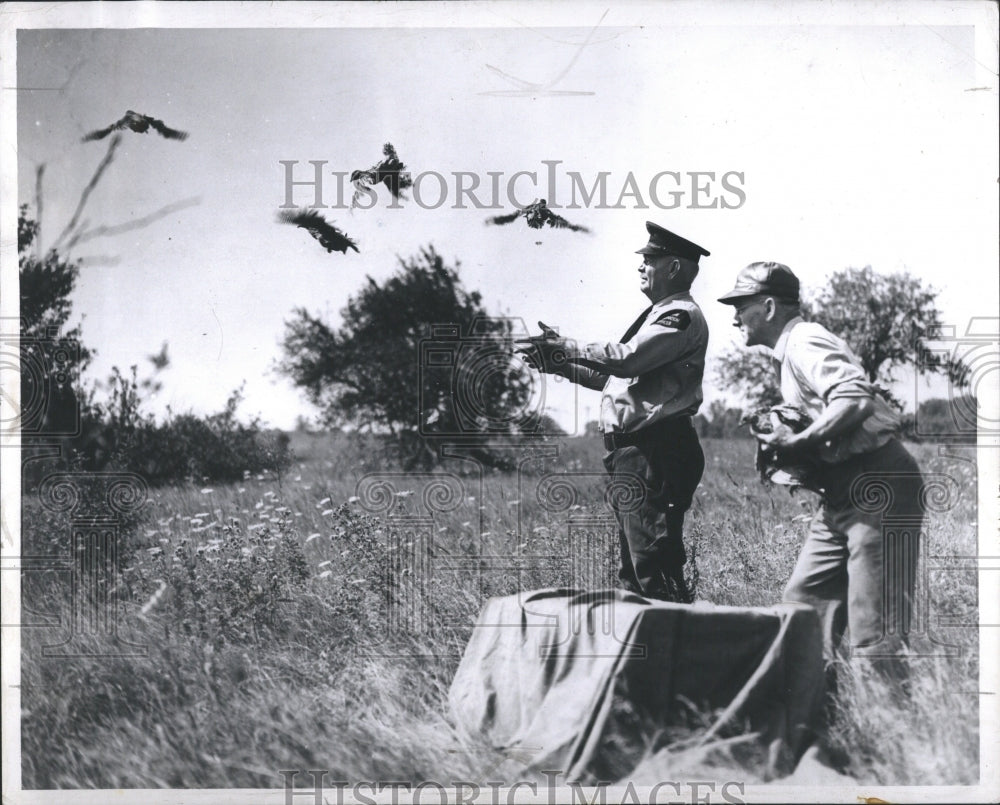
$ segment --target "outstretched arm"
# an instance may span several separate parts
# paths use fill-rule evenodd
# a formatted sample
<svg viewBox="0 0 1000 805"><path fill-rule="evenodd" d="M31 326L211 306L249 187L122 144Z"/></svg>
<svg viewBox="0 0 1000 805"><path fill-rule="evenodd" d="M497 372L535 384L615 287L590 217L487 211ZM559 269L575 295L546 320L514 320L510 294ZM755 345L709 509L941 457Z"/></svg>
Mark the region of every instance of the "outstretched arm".
<svg viewBox="0 0 1000 805"><path fill-rule="evenodd" d="M574 351L569 340L560 336L555 330L539 320L538 324L543 334L516 343L515 350L531 367L543 372L565 377L574 383L596 390L603 389L608 379L608 374L596 369L579 365L568 360Z"/></svg>
<svg viewBox="0 0 1000 805"><path fill-rule="evenodd" d="M690 315L684 310L673 310L662 314L649 328L644 328L626 343L593 343L572 351L568 359L575 364L608 375L630 378L639 376L666 363L676 360L692 347L688 327L691 322Z"/></svg>
<svg viewBox="0 0 1000 805"><path fill-rule="evenodd" d="M574 383L596 390L602 390L608 379L608 374L595 369L571 362L568 358L571 349L566 339L543 336L519 342L514 350L531 367L541 372L565 377Z"/></svg>
<svg viewBox="0 0 1000 805"><path fill-rule="evenodd" d="M575 383L588 388L599 391L603 389L609 379L609 375L591 368L572 363L567 362L564 369L558 373Z"/></svg>

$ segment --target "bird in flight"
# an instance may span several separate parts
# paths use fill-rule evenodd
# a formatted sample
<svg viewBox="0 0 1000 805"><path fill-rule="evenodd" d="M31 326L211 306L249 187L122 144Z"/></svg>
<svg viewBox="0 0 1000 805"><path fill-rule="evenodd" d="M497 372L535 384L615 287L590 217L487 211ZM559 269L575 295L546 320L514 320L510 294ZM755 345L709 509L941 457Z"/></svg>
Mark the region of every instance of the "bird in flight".
<svg viewBox="0 0 1000 805"><path fill-rule="evenodd" d="M103 129L99 129L89 133L82 138L83 142L98 140L102 139L114 131L121 130L127 128L137 133L146 133L151 127L167 139L185 140L189 133L169 128L160 120L128 110L125 116L118 121Z"/></svg>
<svg viewBox="0 0 1000 805"><path fill-rule="evenodd" d="M170 363L170 359L168 355L168 342L164 341L159 352L155 354L148 355L147 358L152 363L155 370L158 371L165 369Z"/></svg>
<svg viewBox="0 0 1000 805"><path fill-rule="evenodd" d="M349 237L323 218L318 212L310 210L283 210L278 213L278 222L292 224L304 229L329 252L338 251L346 255L348 247L360 253L354 241Z"/></svg>
<svg viewBox="0 0 1000 805"><path fill-rule="evenodd" d="M411 187L413 183L404 163L400 160L392 144L387 142L383 147L383 158L375 165L367 170L357 170L353 171L350 178L352 182L359 191L365 187L370 187L380 183L384 183L395 199L400 199L401 190ZM352 207L356 205L359 193L356 191Z"/></svg>
<svg viewBox="0 0 1000 805"><path fill-rule="evenodd" d="M557 228L566 228L576 232L590 232L588 227L572 224L548 208L546 200L542 199L536 201L524 208L508 214L494 217L487 219L486 224L504 225L514 221L519 217L523 216L531 229L541 229L544 225Z"/></svg>

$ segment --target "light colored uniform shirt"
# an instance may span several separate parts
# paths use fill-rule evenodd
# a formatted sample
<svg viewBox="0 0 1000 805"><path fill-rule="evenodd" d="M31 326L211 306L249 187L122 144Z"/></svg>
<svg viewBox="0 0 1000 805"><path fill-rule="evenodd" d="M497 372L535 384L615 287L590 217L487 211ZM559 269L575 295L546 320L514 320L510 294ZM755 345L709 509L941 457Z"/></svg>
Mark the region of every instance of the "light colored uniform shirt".
<svg viewBox="0 0 1000 805"><path fill-rule="evenodd" d="M702 383L708 339L708 328L701 310L687 291L666 297L653 305L636 333L624 343L592 343L569 353L569 360L578 367L574 380L591 388L602 389L601 428L603 432L630 432L673 416L695 414L703 400Z"/></svg>
<svg viewBox="0 0 1000 805"><path fill-rule="evenodd" d="M900 428L900 419L868 380L859 360L846 343L817 323L804 321L801 317L795 317L787 323L773 349L773 355L779 374L781 394L785 402L799 406L815 420L833 399L866 397L874 403L874 412L853 430L821 445L817 453L824 462L837 463L853 455L869 452L887 443Z"/></svg>

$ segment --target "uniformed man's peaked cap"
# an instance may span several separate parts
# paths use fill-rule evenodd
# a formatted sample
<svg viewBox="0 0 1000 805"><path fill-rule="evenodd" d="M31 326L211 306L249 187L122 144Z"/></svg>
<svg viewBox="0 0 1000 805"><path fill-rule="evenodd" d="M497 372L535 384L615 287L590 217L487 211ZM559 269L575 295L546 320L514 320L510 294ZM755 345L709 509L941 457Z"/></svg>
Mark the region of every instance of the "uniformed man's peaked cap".
<svg viewBox="0 0 1000 805"><path fill-rule="evenodd" d="M756 262L747 266L739 272L735 288L717 300L725 304L735 304L741 299L758 295L768 295L793 302L799 301L800 283L795 274L785 265L774 262Z"/></svg>
<svg viewBox="0 0 1000 805"><path fill-rule="evenodd" d="M697 262L701 256L709 256L710 252L698 245L652 222L647 221L646 226L649 236L649 242L642 248L637 250L636 254L653 255L665 255L681 257Z"/></svg>

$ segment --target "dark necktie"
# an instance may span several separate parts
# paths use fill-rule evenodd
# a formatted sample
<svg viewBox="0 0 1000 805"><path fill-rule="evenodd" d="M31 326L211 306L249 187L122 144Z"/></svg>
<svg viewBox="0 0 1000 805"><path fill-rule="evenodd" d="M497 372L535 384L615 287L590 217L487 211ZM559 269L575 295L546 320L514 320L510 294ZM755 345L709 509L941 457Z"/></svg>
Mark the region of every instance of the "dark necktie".
<svg viewBox="0 0 1000 805"><path fill-rule="evenodd" d="M651 310L653 306L651 305L646 308L628 329L621 339L619 343L626 343L638 332Z"/></svg>

